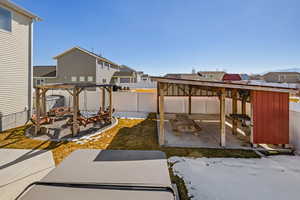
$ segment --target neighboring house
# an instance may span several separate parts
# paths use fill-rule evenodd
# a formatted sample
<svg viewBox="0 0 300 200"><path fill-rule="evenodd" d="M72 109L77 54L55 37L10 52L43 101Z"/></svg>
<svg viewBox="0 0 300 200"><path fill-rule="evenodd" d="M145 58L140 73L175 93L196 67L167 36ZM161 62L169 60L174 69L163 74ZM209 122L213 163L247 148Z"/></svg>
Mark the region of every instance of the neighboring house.
<svg viewBox="0 0 300 200"><path fill-rule="evenodd" d="M241 80L250 80L250 78L248 74L240 74Z"/></svg>
<svg viewBox="0 0 300 200"><path fill-rule="evenodd" d="M134 72L120 71L116 71L118 72L115 72L112 78L111 84L112 83L118 84L121 83L135 83L137 82L136 73Z"/></svg>
<svg viewBox="0 0 300 200"><path fill-rule="evenodd" d="M142 75L141 76L141 82L153 82L148 74L144 74Z"/></svg>
<svg viewBox="0 0 300 200"><path fill-rule="evenodd" d="M262 81L263 80L263 76L259 74L253 74L249 75L249 80L258 80Z"/></svg>
<svg viewBox="0 0 300 200"><path fill-rule="evenodd" d="M184 73L170 74L166 74L165 77L170 78L187 79L194 80L198 80L221 81L225 73L226 72L220 71L200 71L197 73Z"/></svg>
<svg viewBox="0 0 300 200"><path fill-rule="evenodd" d="M284 83L299 83L300 81L300 73L298 72L270 72L263 75L263 79L267 82Z"/></svg>
<svg viewBox="0 0 300 200"><path fill-rule="evenodd" d="M197 74L195 72L194 74L192 73L170 73L168 74L167 74L163 77L172 78L183 79L187 79L198 80L202 78Z"/></svg>
<svg viewBox="0 0 300 200"><path fill-rule="evenodd" d="M76 46L54 57L57 61L57 72L56 83L88 83L105 84L110 83L112 77L115 72L119 70L119 68L117 64L101 56L80 47Z"/></svg>
<svg viewBox="0 0 300 200"><path fill-rule="evenodd" d="M31 115L32 103L32 49L33 47L32 42L33 22L42 20L35 15L21 7L7 0L0 0L0 131L1 131L18 126L24 125L28 120Z"/></svg>
<svg viewBox="0 0 300 200"><path fill-rule="evenodd" d="M111 83L119 84L120 83L135 83L137 82L137 78L138 74L135 70L125 65L120 65L118 69L113 75L112 80L111 78Z"/></svg>
<svg viewBox="0 0 300 200"><path fill-rule="evenodd" d="M228 73L224 74L223 79L221 80L226 81L238 81L242 80L240 74L226 74Z"/></svg>
<svg viewBox="0 0 300 200"><path fill-rule="evenodd" d="M33 85L34 87L38 85L44 85L50 83L55 83L56 81L56 66L34 66L33 69Z"/></svg>
<svg viewBox="0 0 300 200"><path fill-rule="evenodd" d="M151 82L149 75L145 74L141 71L137 71L125 65L120 65L119 67L119 71L116 71L113 76L112 79L111 83L121 84L125 84L129 83L131 84L145 82L149 81Z"/></svg>

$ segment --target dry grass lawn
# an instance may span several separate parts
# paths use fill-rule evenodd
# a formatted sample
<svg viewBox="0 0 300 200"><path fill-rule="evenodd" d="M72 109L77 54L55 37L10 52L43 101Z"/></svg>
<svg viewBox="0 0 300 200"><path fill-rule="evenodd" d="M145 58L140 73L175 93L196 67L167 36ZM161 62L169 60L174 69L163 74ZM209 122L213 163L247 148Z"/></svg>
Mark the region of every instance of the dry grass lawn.
<svg viewBox="0 0 300 200"><path fill-rule="evenodd" d="M50 150L53 154L55 163L58 164L67 156L76 149L109 149L144 150L160 150L166 153L168 157L175 156L200 157L230 157L251 158L259 156L252 151L240 150L205 149L201 148L175 148L159 147L157 139L157 130L155 118L150 117L145 120L136 120L120 119L118 125L112 129L102 134L102 137L97 140L88 142L84 144L77 144L73 142L62 142L40 141L28 138L24 136L24 131L26 127L19 128L0 133L0 148L36 149ZM182 180L171 173L172 180L177 183L182 200L188 199L187 192Z"/></svg>

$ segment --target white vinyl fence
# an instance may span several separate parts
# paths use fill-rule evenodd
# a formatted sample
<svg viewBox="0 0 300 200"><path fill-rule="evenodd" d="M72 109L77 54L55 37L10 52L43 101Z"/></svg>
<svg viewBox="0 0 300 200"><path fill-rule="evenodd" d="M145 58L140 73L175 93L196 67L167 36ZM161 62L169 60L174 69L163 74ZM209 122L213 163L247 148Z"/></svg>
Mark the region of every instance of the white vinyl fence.
<svg viewBox="0 0 300 200"><path fill-rule="evenodd" d="M140 93L124 91L122 92L113 92L113 107L119 112L156 112L157 106L156 93ZM192 97L192 113L200 113L215 114L219 113L219 101L217 97ZM101 105L102 107L102 96L101 91L82 91L80 95L79 105L81 110L98 110ZM170 113L188 113L188 97L165 97L165 112ZM72 98L67 91L59 90L55 90L53 91L49 91L46 95L61 95L65 97L65 102L66 106L72 105ZM229 113L231 112L231 99L226 99L226 112ZM238 110L241 111L241 102L238 102ZM247 104L247 112L250 113L250 106L251 105ZM109 100L107 95L106 98L106 105L108 105Z"/></svg>
<svg viewBox="0 0 300 200"><path fill-rule="evenodd" d="M146 93L124 92L113 92L113 106L117 112L156 112L157 106L156 93ZM192 97L192 113L219 114L219 101L217 97ZM300 151L300 104L296 103L290 103L290 143ZM80 109L82 110L97 111L102 104L102 95L100 91L83 91L80 95ZM165 112L170 113L188 113L188 97L165 97ZM72 105L72 99L69 94L65 91L60 91L49 91L47 95L55 94L59 95L63 95L65 98L65 103L67 106ZM231 103L231 99L226 99L226 113L230 113L232 104ZM241 102L238 102L238 112L241 112ZM247 113L250 114L250 104L247 103ZM106 100L106 105L108 105L109 100L107 95Z"/></svg>
<svg viewBox="0 0 300 200"><path fill-rule="evenodd" d="M289 124L290 138L290 142L296 149L299 154L300 152L300 115L300 104L298 103L290 103L289 121L290 122Z"/></svg>

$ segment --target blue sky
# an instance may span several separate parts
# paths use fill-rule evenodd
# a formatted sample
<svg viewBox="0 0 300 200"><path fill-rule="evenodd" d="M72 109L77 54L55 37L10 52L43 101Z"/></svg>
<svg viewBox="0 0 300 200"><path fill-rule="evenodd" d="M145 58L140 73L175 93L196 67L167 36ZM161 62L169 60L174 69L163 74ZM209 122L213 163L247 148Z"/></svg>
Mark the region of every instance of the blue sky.
<svg viewBox="0 0 300 200"><path fill-rule="evenodd" d="M220 70L224 69L228 72L234 72L259 73L271 70L300 67L300 0L181 0L69 0L12 0L16 3L26 8L41 17L43 21L35 24L34 41L34 65L56 64L52 57L73 46L78 45L102 55L120 64L125 64L138 70L142 70L153 75L162 75L166 73L189 72L193 69L200 70Z"/></svg>

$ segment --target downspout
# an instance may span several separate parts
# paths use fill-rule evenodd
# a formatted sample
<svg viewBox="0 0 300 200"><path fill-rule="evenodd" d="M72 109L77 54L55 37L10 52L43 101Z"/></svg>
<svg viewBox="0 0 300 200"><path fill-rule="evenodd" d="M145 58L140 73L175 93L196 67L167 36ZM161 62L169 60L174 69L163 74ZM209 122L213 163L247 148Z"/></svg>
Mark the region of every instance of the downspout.
<svg viewBox="0 0 300 200"><path fill-rule="evenodd" d="M29 120L30 119L32 115L32 111L33 91L33 19L30 23L29 28L29 42L28 55L29 53L28 62L28 113L27 120Z"/></svg>

